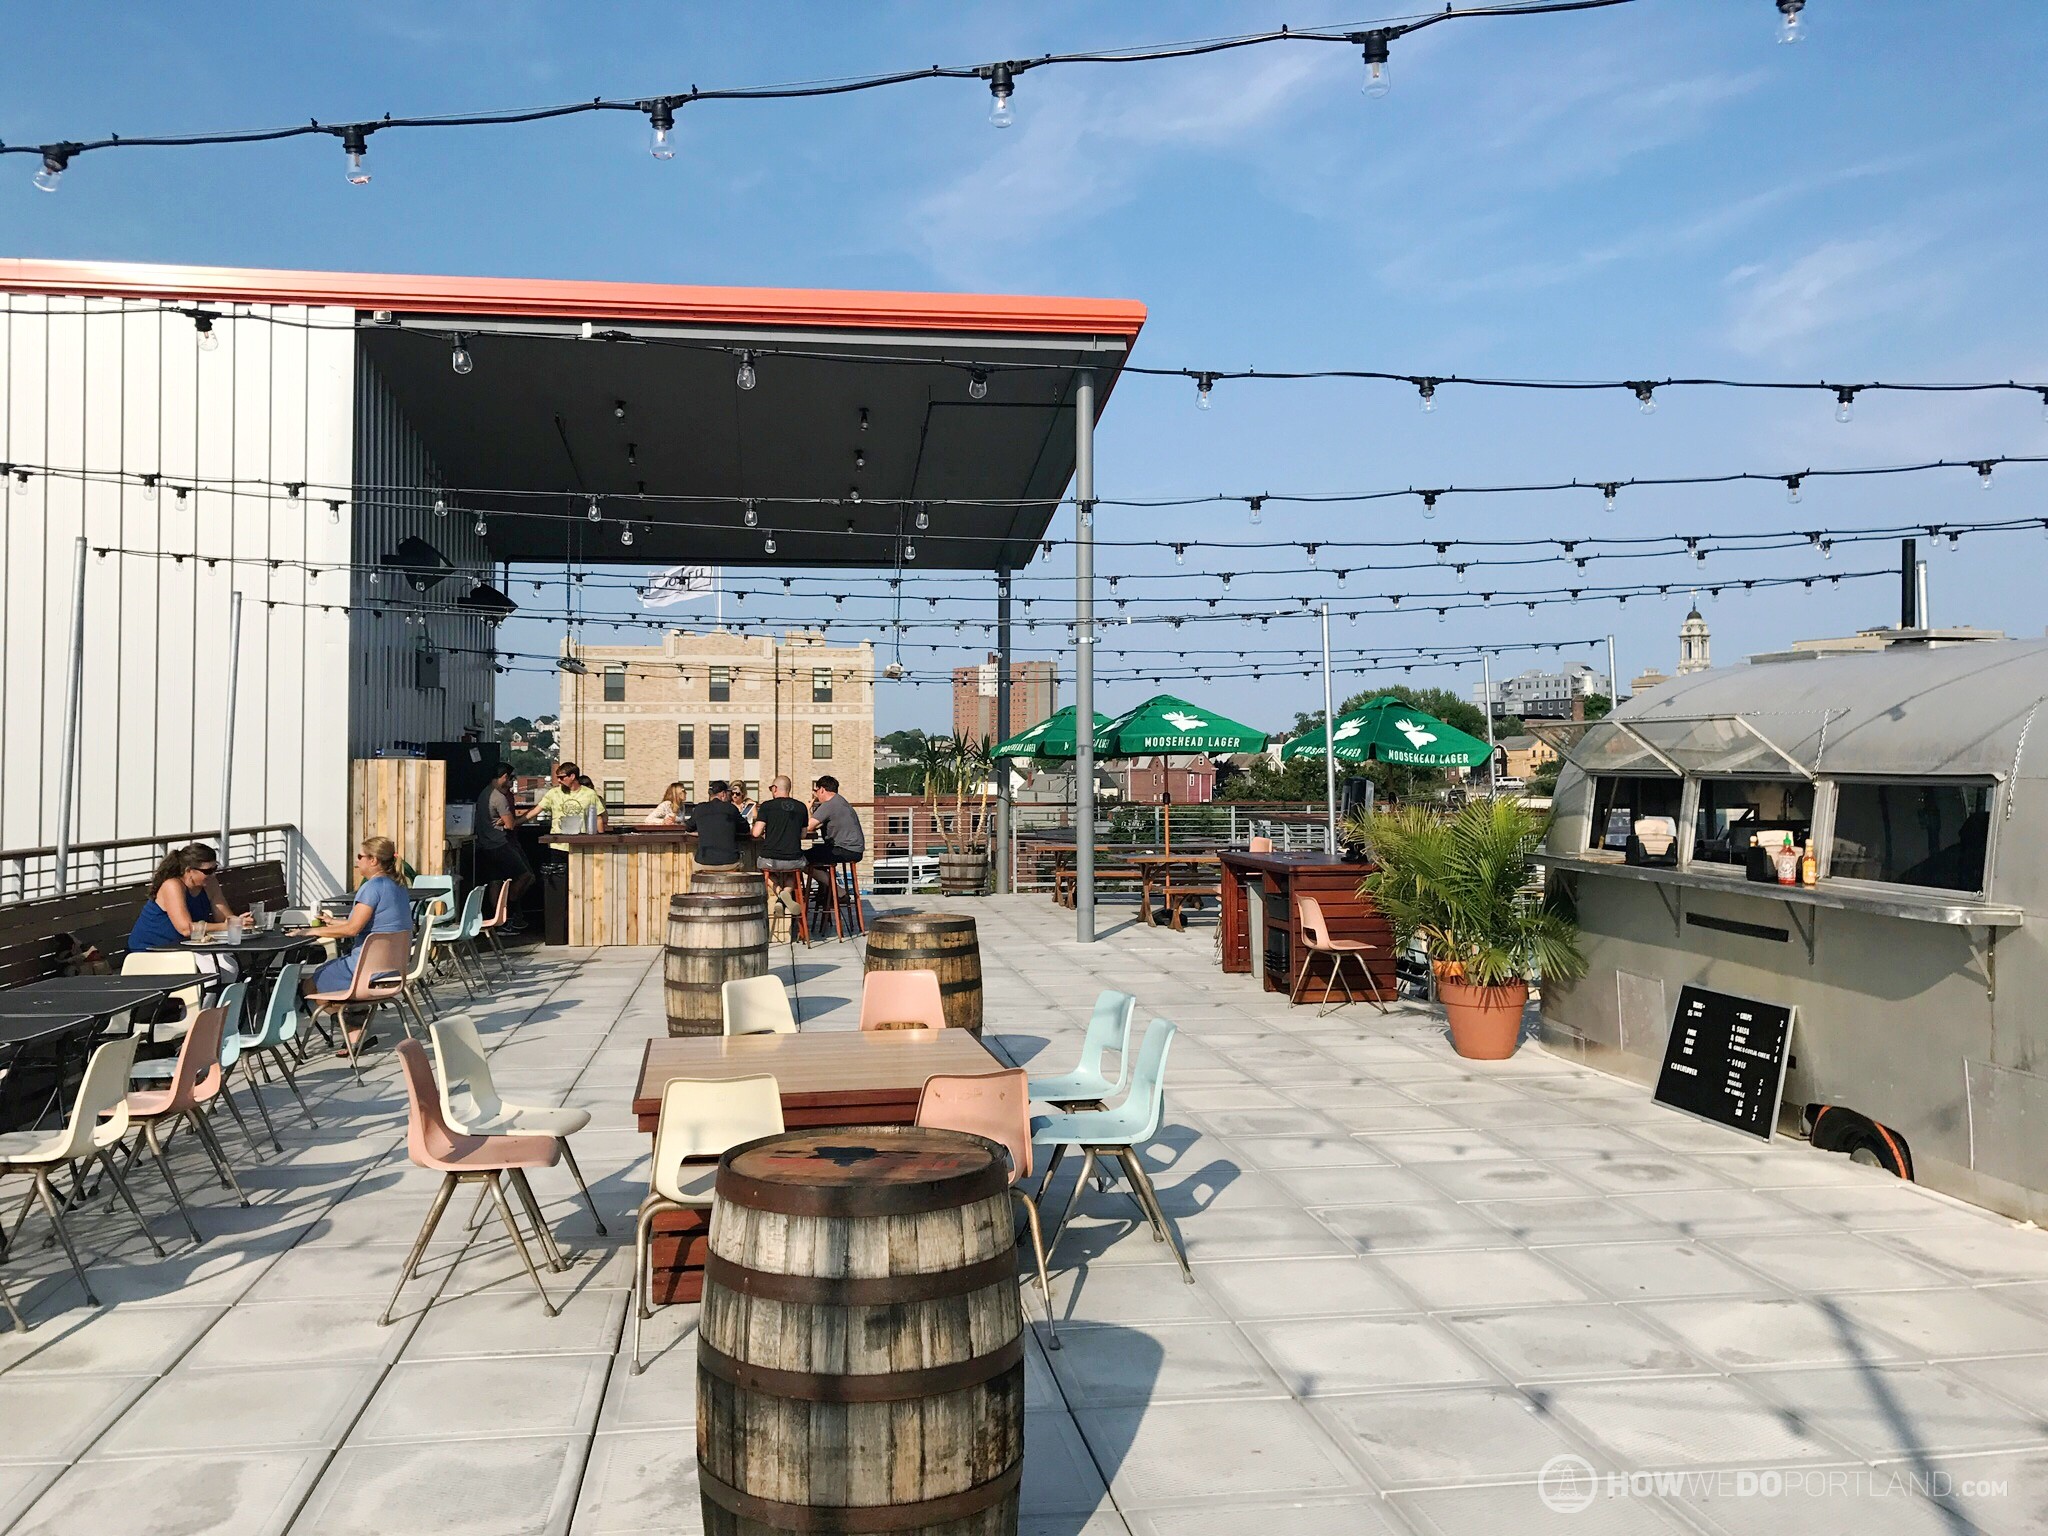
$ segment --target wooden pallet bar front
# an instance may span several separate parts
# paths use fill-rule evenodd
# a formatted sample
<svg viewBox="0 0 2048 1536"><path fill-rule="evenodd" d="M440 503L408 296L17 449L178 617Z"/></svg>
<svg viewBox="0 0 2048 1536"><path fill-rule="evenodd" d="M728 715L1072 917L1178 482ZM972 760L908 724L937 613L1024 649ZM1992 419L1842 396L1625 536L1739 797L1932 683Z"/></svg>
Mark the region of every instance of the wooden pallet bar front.
<svg viewBox="0 0 2048 1536"><path fill-rule="evenodd" d="M569 864L567 943L575 947L661 945L665 939L670 897L690 891L694 874L695 834L650 831L613 834L573 835L554 840L566 846Z"/></svg>

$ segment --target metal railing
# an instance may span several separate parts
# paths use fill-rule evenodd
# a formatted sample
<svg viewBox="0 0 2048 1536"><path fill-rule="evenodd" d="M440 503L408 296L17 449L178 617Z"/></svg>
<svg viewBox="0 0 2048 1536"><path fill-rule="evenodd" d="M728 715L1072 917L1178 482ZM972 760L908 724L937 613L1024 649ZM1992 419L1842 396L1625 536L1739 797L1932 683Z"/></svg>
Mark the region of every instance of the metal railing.
<svg viewBox="0 0 2048 1536"><path fill-rule="evenodd" d="M1290 802L1230 802L1170 807L1173 846L1245 846L1253 836L1270 837L1278 851L1329 851L1326 810L1322 805ZM1037 855L1045 845L1072 845L1074 821L1072 807L1020 804L1014 807L1011 836L1011 862L1017 891L1048 891L1052 884L1052 862ZM1095 824L1098 863L1109 849L1165 846L1168 812L1167 806L1105 803L1097 808Z"/></svg>
<svg viewBox="0 0 2048 1536"><path fill-rule="evenodd" d="M299 890L300 837L295 825L280 824L231 830L226 849L218 848L220 829L76 844L69 851L69 870L63 893L57 881L57 850L54 846L0 851L0 906L64 894L83 893L146 881L167 851L194 842L215 846L225 867L273 861L283 864L290 889Z"/></svg>

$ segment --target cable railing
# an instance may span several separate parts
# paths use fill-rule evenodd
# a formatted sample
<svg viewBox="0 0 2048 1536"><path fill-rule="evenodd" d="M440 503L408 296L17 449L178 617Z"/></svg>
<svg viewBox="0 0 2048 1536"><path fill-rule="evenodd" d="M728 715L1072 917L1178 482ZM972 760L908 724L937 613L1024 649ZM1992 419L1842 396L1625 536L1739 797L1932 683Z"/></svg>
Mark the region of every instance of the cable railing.
<svg viewBox="0 0 2048 1536"><path fill-rule="evenodd" d="M302 841L294 824L277 824L233 829L223 850L219 828L76 844L69 849L67 876L60 888L58 877L58 850L54 846L0 850L0 907L65 894L85 893L145 881L168 851L195 842L214 847L225 867L265 862L282 863L290 889L298 890Z"/></svg>

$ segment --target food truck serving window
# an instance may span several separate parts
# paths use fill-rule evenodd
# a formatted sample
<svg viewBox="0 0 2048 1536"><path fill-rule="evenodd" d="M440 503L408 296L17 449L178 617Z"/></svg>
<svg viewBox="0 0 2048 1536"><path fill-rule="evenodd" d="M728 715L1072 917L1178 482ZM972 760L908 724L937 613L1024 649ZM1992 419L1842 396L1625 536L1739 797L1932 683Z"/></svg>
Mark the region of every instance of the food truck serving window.
<svg viewBox="0 0 2048 1536"><path fill-rule="evenodd" d="M1829 873L1837 877L1973 893L1982 892L1991 819L1991 786L1988 782L1919 780L1886 782L1844 781L1838 783Z"/></svg>
<svg viewBox="0 0 2048 1536"><path fill-rule="evenodd" d="M1683 781L1674 776L1600 775L1594 778L1592 813L1589 820L1588 849L1619 853L1625 850L1636 821L1648 817L1667 817L1676 825L1681 814Z"/></svg>
<svg viewBox="0 0 2048 1536"><path fill-rule="evenodd" d="M1812 833L1814 790L1810 781L1701 778L1692 858L1695 863L1742 864L1753 836L1763 834L1767 846L1778 844L1788 832L1796 845L1803 845Z"/></svg>

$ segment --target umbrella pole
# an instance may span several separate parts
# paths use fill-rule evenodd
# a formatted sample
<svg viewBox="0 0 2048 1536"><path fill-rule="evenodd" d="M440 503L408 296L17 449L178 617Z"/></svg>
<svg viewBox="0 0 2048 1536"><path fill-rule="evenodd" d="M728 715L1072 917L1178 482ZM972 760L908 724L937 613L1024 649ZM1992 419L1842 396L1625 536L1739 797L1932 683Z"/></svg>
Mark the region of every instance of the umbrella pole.
<svg viewBox="0 0 2048 1536"><path fill-rule="evenodd" d="M1088 944L1095 942L1094 832L1095 812L1094 780L1093 557L1095 375L1089 368L1076 373L1075 406L1076 455L1075 470L1076 524L1075 556L1076 606L1076 752L1075 756L1076 832L1075 912L1077 943Z"/></svg>
<svg viewBox="0 0 2048 1536"><path fill-rule="evenodd" d="M1329 636L1329 606L1325 602L1321 607L1321 629L1324 703L1324 752L1326 768L1326 804L1328 837L1327 850L1334 855L1338 849L1336 772L1335 768L1333 688Z"/></svg>

